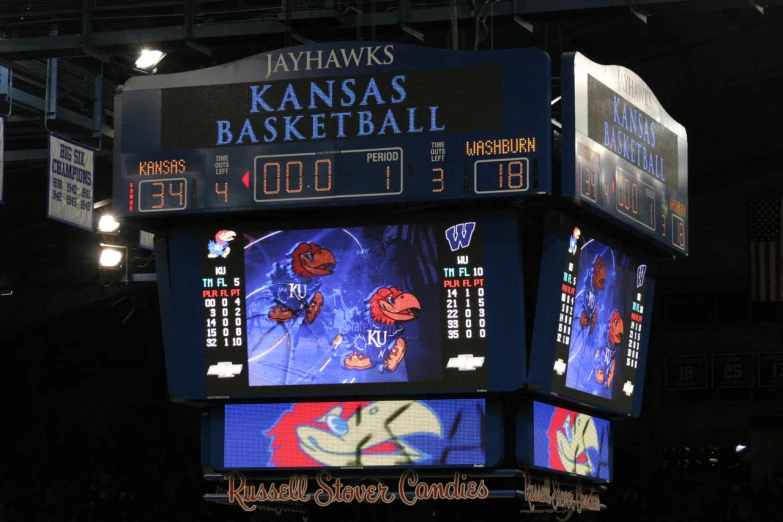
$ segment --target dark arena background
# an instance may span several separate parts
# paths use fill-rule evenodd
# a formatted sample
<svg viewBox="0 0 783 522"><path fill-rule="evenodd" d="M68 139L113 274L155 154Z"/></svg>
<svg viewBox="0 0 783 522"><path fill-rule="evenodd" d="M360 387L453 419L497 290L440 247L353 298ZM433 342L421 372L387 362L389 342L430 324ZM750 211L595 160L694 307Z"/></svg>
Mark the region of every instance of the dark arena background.
<svg viewBox="0 0 783 522"><path fill-rule="evenodd" d="M0 522L140 521L503 520L783 521L783 147L776 122L783 118L783 0L372 0L36 0L3 0L0 4L0 334L4 420L0 436ZM414 469L427 487L489 498L335 502L322 508L314 501L248 502L249 512L229 492L231 471L266 492L308 474L307 493L315 494L321 469L356 491L399 490L400 477ZM104 230L100 218L112 216L119 230ZM155 63L137 60L155 49ZM105 250L119 256L110 268Z"/></svg>

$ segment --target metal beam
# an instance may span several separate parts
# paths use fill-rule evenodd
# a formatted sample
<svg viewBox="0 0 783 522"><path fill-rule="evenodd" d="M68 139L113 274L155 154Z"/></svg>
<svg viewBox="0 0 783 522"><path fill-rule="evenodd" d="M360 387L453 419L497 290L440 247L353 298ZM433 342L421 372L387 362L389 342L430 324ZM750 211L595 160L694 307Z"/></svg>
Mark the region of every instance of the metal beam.
<svg viewBox="0 0 783 522"><path fill-rule="evenodd" d="M20 104L41 111L45 111L45 104L44 100L13 87L12 92L12 96L15 104ZM89 130L93 128L93 122L92 118L77 113L65 108L59 107L57 112L59 119L75 124ZM102 135L113 139L114 135L113 129L104 123L101 128Z"/></svg>
<svg viewBox="0 0 783 522"><path fill-rule="evenodd" d="M106 63L111 63L111 59L108 54L91 46L92 28L92 13L95 0L83 0L83 11L82 15L83 23L81 38L82 42L82 49L86 54Z"/></svg>
<svg viewBox="0 0 783 522"><path fill-rule="evenodd" d="M61 56L82 51L82 35L57 35L57 36L23 38L0 40L0 55L11 60L26 56L46 57ZM146 28L94 33L89 36L92 47L102 47L136 45L140 48L146 45L163 42L186 41L189 35L186 26L166 26L168 27ZM626 7L630 4L627 0L596 0L587 4L578 0L516 0L516 7L511 0L503 0L493 6L493 16L502 16L564 11L593 8ZM283 34L287 27L276 20L258 20L254 21L205 24L192 27L192 38L196 40L265 34ZM407 23L419 23L451 20L454 14L451 6L415 8L409 10ZM291 20L334 18L343 20L346 25L353 26L357 25L356 16L345 17L333 9L296 10L291 13ZM360 15L359 22L362 26L379 25L399 25L400 13L393 12ZM689 0L634 0L635 6L673 3L684 3ZM463 5L456 8L457 19L472 19L474 15L469 6ZM725 8L726 4L715 1L715 9ZM745 0L737 0L735 4L748 6ZM279 19L284 18L284 14L279 12Z"/></svg>

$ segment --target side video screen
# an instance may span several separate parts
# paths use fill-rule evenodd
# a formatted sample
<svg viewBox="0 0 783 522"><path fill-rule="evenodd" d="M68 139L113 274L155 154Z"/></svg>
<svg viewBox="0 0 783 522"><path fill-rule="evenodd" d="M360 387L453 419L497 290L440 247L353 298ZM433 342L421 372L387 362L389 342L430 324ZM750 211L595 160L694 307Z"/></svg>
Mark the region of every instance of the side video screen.
<svg viewBox="0 0 783 522"><path fill-rule="evenodd" d="M607 482L612 478L610 426L609 421L563 408L538 402L533 402L533 465L541 468L575 474Z"/></svg>
<svg viewBox="0 0 783 522"><path fill-rule="evenodd" d="M647 264L624 251L622 247L606 243L589 229L573 221L566 223L564 219L553 241L554 247L547 250L542 267L531 366L537 367L537 379L546 383L551 393L610 410L634 415L641 395L647 351L647 338L652 300L650 287L652 283Z"/></svg>

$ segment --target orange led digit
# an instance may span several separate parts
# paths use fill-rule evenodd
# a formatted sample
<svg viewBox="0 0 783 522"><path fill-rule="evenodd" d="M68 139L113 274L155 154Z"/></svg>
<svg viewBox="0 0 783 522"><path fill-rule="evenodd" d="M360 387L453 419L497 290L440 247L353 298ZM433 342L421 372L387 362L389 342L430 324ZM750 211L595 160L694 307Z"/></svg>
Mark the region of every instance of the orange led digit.
<svg viewBox="0 0 783 522"><path fill-rule="evenodd" d="M160 198L160 202L158 205L154 204L152 206L153 209L158 209L163 208L165 200L165 186L163 182L153 182L153 186L159 187L160 191L156 194L152 194L151 198Z"/></svg>
<svg viewBox="0 0 783 522"><path fill-rule="evenodd" d="M225 196L224 197L224 203L228 203L228 183L224 181L223 186L223 190L219 190L219 183L215 183L215 190L216 194Z"/></svg>
<svg viewBox="0 0 783 522"><path fill-rule="evenodd" d="M445 172L443 168L433 168L432 171L439 174L439 176L432 178L433 183L439 183L440 187L431 189L433 193L442 192L444 189L444 184Z"/></svg>
<svg viewBox="0 0 783 522"><path fill-rule="evenodd" d="M331 190L332 182L332 164L331 160L327 159L320 159L315 162L315 190L319 192L323 192ZM319 187L319 172L321 164L326 164L327 168L327 187Z"/></svg>
<svg viewBox="0 0 783 522"><path fill-rule="evenodd" d="M169 188L169 196L179 197L179 206L183 206L184 202L184 182L179 182L179 191L174 193L173 187L174 183L170 181Z"/></svg>
<svg viewBox="0 0 783 522"><path fill-rule="evenodd" d="M301 161L291 161L286 163L286 193L298 193L302 191L303 187L303 165ZM298 188L292 189L290 182L290 176L291 166L298 167L298 183L297 181Z"/></svg>
<svg viewBox="0 0 783 522"><path fill-rule="evenodd" d="M281 180L280 179L281 175L280 174L281 168L279 163L275 162L273 163L265 163L263 169L263 190L265 194L278 194L280 191ZM269 190L268 181L268 171L273 167L276 171L276 185L275 191Z"/></svg>
<svg viewBox="0 0 783 522"><path fill-rule="evenodd" d="M523 187L524 183L524 164L520 161L513 161L508 163L508 187L511 189L518 189ZM517 180L516 184L513 180Z"/></svg>

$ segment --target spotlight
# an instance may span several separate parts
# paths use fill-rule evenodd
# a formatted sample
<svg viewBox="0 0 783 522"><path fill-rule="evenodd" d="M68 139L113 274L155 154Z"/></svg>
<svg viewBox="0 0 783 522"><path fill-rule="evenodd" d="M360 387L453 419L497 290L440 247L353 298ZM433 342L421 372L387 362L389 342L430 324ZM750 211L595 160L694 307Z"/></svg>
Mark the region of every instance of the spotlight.
<svg viewBox="0 0 783 522"><path fill-rule="evenodd" d="M112 268L118 267L121 262L123 257L123 253L119 250L112 248L104 248L101 253L99 263L101 267Z"/></svg>
<svg viewBox="0 0 783 522"><path fill-rule="evenodd" d="M151 70L162 60L165 55L162 51L143 49L139 57L135 63L136 67L143 70Z"/></svg>
<svg viewBox="0 0 783 522"><path fill-rule="evenodd" d="M113 233L118 231L120 224L111 214L105 214L100 217L98 225L98 231L102 233Z"/></svg>

